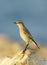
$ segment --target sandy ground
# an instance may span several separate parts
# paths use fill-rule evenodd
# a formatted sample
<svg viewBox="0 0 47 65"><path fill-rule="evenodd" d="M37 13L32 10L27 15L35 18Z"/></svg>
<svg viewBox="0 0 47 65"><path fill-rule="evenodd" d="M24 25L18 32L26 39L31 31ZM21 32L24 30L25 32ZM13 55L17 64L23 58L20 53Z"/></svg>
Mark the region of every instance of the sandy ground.
<svg viewBox="0 0 47 65"><path fill-rule="evenodd" d="M5 57L10 57L10 58L16 55L15 55L17 52L19 52L25 48L25 44L24 43L19 43L15 41L10 40L10 38L3 35L0 35L0 59ZM28 51L25 52L25 55L27 54L28 55L30 54L30 61L31 61L30 64L33 61L33 63L34 63L34 61L35 61L37 60L40 59L40 62L41 60L47 61L47 46L42 46L42 45L40 45L40 49L39 50L36 49L35 51L35 53L31 53L32 50L30 50L28 49ZM32 64L32 65L35 65L35 64ZM38 65L37 63L36 65ZM44 65L44 62L43 65ZM36 62L35 62L36 63ZM23 65L23 64L22 64ZM30 65L31 65L31 64ZM42 64L41 64L42 65ZM46 64L45 65L46 65Z"/></svg>

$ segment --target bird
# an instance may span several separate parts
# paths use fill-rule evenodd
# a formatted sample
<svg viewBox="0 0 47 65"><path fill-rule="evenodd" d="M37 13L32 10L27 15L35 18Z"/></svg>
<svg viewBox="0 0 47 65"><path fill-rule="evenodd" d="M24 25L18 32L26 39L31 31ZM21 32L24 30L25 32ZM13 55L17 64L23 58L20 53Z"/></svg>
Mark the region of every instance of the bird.
<svg viewBox="0 0 47 65"><path fill-rule="evenodd" d="M24 24L22 20L16 20L18 21L14 22L15 25L16 23L19 29L19 32L22 39L25 41L26 45L26 46L23 52L25 52L25 50L26 50L28 46L32 46L29 44L33 44L36 45L37 48L40 49L37 43L33 38L31 34Z"/></svg>

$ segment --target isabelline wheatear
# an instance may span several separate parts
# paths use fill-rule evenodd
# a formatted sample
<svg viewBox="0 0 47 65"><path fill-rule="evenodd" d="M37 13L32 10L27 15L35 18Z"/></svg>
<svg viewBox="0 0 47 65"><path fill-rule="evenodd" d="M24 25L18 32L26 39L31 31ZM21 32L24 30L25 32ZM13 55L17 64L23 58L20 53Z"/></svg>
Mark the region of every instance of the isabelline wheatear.
<svg viewBox="0 0 47 65"><path fill-rule="evenodd" d="M27 49L28 45L33 44L37 46L37 48L39 48L38 43L37 45L36 40L35 42L32 36L28 30L25 26L23 22L20 20L19 20L16 22L13 23L18 25L21 38L27 43L26 47L24 51Z"/></svg>

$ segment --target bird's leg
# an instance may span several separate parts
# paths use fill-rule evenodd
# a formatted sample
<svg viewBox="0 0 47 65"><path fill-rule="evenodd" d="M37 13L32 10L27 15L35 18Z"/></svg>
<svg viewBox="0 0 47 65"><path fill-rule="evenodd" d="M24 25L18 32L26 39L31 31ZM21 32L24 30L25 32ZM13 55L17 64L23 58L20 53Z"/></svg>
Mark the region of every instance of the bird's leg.
<svg viewBox="0 0 47 65"><path fill-rule="evenodd" d="M26 50L29 44L28 43L23 51L24 54Z"/></svg>

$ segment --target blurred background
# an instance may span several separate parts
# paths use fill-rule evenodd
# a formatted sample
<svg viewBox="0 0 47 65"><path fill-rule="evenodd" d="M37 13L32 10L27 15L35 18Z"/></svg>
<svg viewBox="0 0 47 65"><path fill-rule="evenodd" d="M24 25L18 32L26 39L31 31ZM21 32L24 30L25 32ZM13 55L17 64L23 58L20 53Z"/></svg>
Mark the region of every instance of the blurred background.
<svg viewBox="0 0 47 65"><path fill-rule="evenodd" d="M15 21L21 19L19 20L23 20L24 23L29 30L33 37L37 42L41 44L41 43L46 44L47 44L47 0L0 0L0 34L5 34L11 36L11 38L12 38L18 41L22 41L20 37L18 27L12 23L15 22Z"/></svg>

